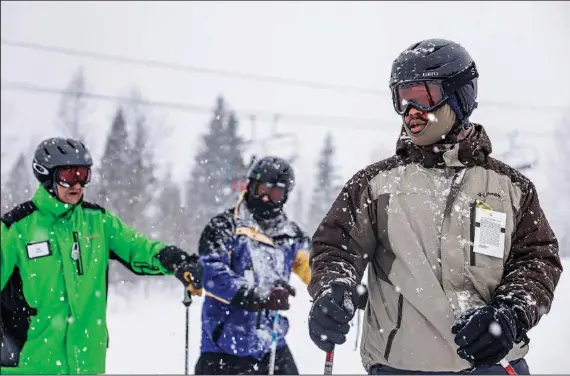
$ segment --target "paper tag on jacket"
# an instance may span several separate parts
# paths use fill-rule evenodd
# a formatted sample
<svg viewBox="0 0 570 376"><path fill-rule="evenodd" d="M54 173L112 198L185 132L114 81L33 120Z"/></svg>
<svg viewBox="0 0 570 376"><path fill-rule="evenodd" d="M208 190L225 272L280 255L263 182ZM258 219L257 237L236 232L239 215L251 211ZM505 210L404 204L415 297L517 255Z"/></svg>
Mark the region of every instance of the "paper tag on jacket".
<svg viewBox="0 0 570 376"><path fill-rule="evenodd" d="M474 252L503 259L504 255L505 235L506 218L506 214L504 213L477 207L476 206L474 244Z"/></svg>
<svg viewBox="0 0 570 376"><path fill-rule="evenodd" d="M29 259L32 259L51 255L51 251L49 245L50 244L47 241L41 242L29 244L26 245L27 249L27 252Z"/></svg>

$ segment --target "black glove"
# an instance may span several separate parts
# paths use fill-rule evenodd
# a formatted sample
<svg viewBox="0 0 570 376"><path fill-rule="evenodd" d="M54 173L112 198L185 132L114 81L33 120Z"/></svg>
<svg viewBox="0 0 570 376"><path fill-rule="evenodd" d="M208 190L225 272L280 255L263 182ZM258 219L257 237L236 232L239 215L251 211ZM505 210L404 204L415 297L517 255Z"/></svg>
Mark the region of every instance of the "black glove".
<svg viewBox="0 0 570 376"><path fill-rule="evenodd" d="M496 364L508 354L513 347L515 342L519 342L522 335L519 331L521 326L515 312L509 307L498 302L494 302L486 306L478 308L473 308L463 313L456 321L452 328L452 333L455 334L455 342L460 348L456 351L460 357L470 362L475 367Z"/></svg>
<svg viewBox="0 0 570 376"><path fill-rule="evenodd" d="M201 264L199 262L199 257L195 254L189 255L181 249L176 246L171 245L166 247L157 254L157 258L162 265L168 270L173 273L176 278L180 280L192 295L202 296L202 275L203 273Z"/></svg>
<svg viewBox="0 0 570 376"><path fill-rule="evenodd" d="M175 268L174 273L175 277L180 280L192 295L202 296L203 291L202 282L202 272L203 272L201 264L200 264L196 255L190 255L188 260L181 263Z"/></svg>
<svg viewBox="0 0 570 376"><path fill-rule="evenodd" d="M358 309L365 310L368 299L368 295L369 296L367 287L365 284L361 284L357 286L358 300L358 304L357 302Z"/></svg>
<svg viewBox="0 0 570 376"><path fill-rule="evenodd" d="M260 308L264 309L273 310L289 310L290 306L289 301L289 296L295 296L297 291L285 281L280 280L275 282L274 286L271 290L269 295L261 300Z"/></svg>
<svg viewBox="0 0 570 376"><path fill-rule="evenodd" d="M247 311L254 312L264 309L275 310L287 310L290 308L289 301L289 296L295 296L295 289L283 280L277 280L274 284L268 295L264 297L260 296L257 288L249 288L245 287L238 291L238 292L230 304L246 309Z"/></svg>
<svg viewBox="0 0 570 376"><path fill-rule="evenodd" d="M355 288L340 282L332 282L329 289L322 293L313 303L309 316L309 330L312 341L323 351L329 352L334 349L335 344L343 344L346 340L346 335L349 331L349 323L354 316L358 307L358 293Z"/></svg>

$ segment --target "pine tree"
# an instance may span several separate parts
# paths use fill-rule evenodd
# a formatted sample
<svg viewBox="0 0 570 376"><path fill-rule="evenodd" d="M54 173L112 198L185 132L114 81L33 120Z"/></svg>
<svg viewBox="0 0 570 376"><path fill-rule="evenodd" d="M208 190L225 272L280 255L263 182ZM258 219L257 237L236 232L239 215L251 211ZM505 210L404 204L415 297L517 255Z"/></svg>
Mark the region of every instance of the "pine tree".
<svg viewBox="0 0 570 376"><path fill-rule="evenodd" d="M150 147L146 119L143 113L137 117L135 127L135 139L133 145L129 150L129 168L131 172L127 194L131 200L131 212L139 215L133 216L133 226L144 232L150 231L151 227L148 215L148 210L152 205L156 180L154 174L155 167L152 153Z"/></svg>
<svg viewBox="0 0 570 376"><path fill-rule="evenodd" d="M105 150L101 162L99 171L100 193L104 206L108 207L115 212L129 223L127 210L129 198L127 193L129 189L129 180L131 177L131 172L127 170L130 164L129 145L129 139L128 135L122 107L119 107L116 112L112 124L110 132L107 138Z"/></svg>
<svg viewBox="0 0 570 376"><path fill-rule="evenodd" d="M335 151L333 143L333 138L331 133L327 133L325 137L322 151L317 164L317 171L315 184L312 197L308 219L308 228L310 232L314 232L317 228L340 192L342 186L339 182L339 177L335 172L335 167L333 162Z"/></svg>
<svg viewBox="0 0 570 376"><path fill-rule="evenodd" d="M63 136L75 139L84 142L86 129L87 99L85 95L86 83L83 67L79 67L74 74L66 89L61 99L60 107L58 113L58 120L57 122L58 128Z"/></svg>
<svg viewBox="0 0 570 376"><path fill-rule="evenodd" d="M7 181L3 182L2 187L2 203L1 208L3 214L9 211L18 205L31 199L33 195L32 184L29 171L30 171L30 165L24 153L20 153L20 154L14 165L8 175Z"/></svg>
<svg viewBox="0 0 570 376"><path fill-rule="evenodd" d="M154 215L154 222L157 224L154 229L154 236L170 244L181 245L185 243L185 239L186 221L184 209L182 203L181 192L179 186L172 180L170 171L167 176L161 180L160 188L160 193L157 199L156 211ZM196 250L191 247L185 250L191 254Z"/></svg>
<svg viewBox="0 0 570 376"><path fill-rule="evenodd" d="M187 207L190 212L188 241L192 245L196 244L201 231L211 217L235 204L237 196L231 185L236 181L242 172L243 164L242 149L243 141L238 134L238 122L236 116L228 113L224 99L220 96L217 101L212 120L210 121L208 133L203 136L203 146L195 156L195 161L188 186L189 188L186 195Z"/></svg>

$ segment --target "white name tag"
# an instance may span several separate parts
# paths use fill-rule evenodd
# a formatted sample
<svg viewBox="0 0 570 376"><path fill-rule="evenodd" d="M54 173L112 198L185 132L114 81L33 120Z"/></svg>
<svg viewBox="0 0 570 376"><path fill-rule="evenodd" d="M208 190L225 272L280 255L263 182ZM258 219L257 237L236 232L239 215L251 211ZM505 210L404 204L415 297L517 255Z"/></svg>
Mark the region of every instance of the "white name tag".
<svg viewBox="0 0 570 376"><path fill-rule="evenodd" d="M505 213L484 209L477 207L476 209L475 224L474 247L474 252L503 259L504 255L506 216Z"/></svg>
<svg viewBox="0 0 570 376"><path fill-rule="evenodd" d="M43 242L34 243L30 244L27 244L27 252L29 259L33 259L37 258L51 255L51 251L49 246L49 242L45 241Z"/></svg>

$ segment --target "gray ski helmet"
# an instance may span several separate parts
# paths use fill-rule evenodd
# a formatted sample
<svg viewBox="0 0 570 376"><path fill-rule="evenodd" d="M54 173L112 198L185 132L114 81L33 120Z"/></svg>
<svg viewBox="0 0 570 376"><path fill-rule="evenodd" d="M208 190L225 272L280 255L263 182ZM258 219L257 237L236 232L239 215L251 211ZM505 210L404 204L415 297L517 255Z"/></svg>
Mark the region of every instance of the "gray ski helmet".
<svg viewBox="0 0 570 376"><path fill-rule="evenodd" d="M76 140L56 137L44 140L37 146L32 164L34 175L43 186L50 186L53 182L55 170L59 167L71 167L78 166L91 167L93 164L92 158L88 150L83 143Z"/></svg>
<svg viewBox="0 0 570 376"><path fill-rule="evenodd" d="M455 93L457 97L462 113L460 118L467 118L477 106L477 83L478 73L473 59L464 47L455 42L443 39L428 39L413 44L400 53L398 57L393 61L389 83L389 87L392 91L392 99L396 100L394 93L396 86L409 82L424 81L437 81L441 82L444 92L448 97Z"/></svg>
<svg viewBox="0 0 570 376"><path fill-rule="evenodd" d="M286 192L290 193L293 189L295 185L295 175L292 167L289 162L282 158L274 156L267 156L254 161L252 165L251 165L247 174L247 178L250 184L254 182L262 182L271 183L282 186L286 188Z"/></svg>

